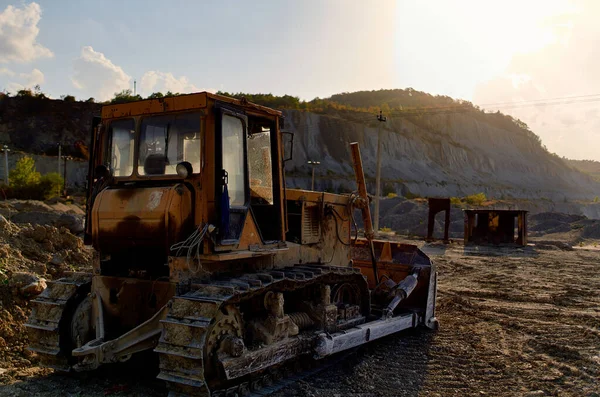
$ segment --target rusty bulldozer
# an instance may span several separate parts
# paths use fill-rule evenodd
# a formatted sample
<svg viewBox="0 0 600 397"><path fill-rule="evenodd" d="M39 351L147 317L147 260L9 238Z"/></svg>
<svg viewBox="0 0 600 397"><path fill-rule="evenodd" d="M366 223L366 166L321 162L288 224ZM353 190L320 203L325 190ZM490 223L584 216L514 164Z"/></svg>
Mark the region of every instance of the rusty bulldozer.
<svg viewBox="0 0 600 397"><path fill-rule="evenodd" d="M105 106L93 125L90 159L85 241L95 248L92 274L74 272L52 282L35 301L27 324L31 348L40 358L43 365L61 370L87 371L105 364L126 361L139 352L152 349L159 357L159 378L165 381L172 396L216 396L243 395L288 374L291 367L317 360L405 329L421 326L435 328L436 270L428 257L415 246L374 240L358 144L350 145L359 192L348 196L286 188L284 183L285 133L280 130L281 112L251 103L204 92L187 95ZM362 210L366 239L352 236L353 209Z"/></svg>

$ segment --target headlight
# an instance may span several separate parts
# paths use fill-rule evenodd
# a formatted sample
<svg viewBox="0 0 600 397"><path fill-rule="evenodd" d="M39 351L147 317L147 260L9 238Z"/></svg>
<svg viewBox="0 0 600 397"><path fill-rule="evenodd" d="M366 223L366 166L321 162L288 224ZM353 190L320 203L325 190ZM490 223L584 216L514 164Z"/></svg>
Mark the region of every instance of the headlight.
<svg viewBox="0 0 600 397"><path fill-rule="evenodd" d="M193 172L193 170L192 166L189 162L185 161L177 164L176 169L176 171L177 175L184 179L190 176Z"/></svg>

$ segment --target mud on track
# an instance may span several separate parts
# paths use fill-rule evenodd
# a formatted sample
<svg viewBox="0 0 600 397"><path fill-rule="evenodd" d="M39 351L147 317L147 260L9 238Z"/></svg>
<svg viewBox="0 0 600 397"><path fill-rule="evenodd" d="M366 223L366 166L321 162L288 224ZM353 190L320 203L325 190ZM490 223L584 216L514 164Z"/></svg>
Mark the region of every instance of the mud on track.
<svg viewBox="0 0 600 397"><path fill-rule="evenodd" d="M417 330L394 335L359 349L338 365L278 392L274 396L479 396L600 396L600 261L600 251L577 250L573 251L524 249L518 250L465 250L460 244L448 248L439 245L423 247L439 267L438 317L442 327L436 332ZM85 375L69 376L51 374L34 366L23 369L10 378L11 385L0 386L0 395L19 396L44 395L98 396L113 395L161 396L166 394L164 387L152 377L151 371L139 371L140 360L115 369L105 369Z"/></svg>

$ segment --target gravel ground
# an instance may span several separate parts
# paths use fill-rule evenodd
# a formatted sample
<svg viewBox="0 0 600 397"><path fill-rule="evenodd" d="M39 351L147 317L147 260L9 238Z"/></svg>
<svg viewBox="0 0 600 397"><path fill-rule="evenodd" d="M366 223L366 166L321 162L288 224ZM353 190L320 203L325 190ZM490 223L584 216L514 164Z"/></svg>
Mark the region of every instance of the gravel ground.
<svg viewBox="0 0 600 397"><path fill-rule="evenodd" d="M276 393L273 397L294 396L534 396L600 396L600 266L600 251L592 249L561 250L551 245L540 251L530 247L518 250L466 249L460 245L449 246L431 245L423 247L438 266L439 276L438 315L441 325L439 331L413 330L389 337L356 350L338 364ZM56 375L34 366L17 369L5 368L4 375L0 374L0 396L125 396L164 396L166 392L163 385L151 377L156 374L146 370L139 370L147 357L115 367L77 376Z"/></svg>

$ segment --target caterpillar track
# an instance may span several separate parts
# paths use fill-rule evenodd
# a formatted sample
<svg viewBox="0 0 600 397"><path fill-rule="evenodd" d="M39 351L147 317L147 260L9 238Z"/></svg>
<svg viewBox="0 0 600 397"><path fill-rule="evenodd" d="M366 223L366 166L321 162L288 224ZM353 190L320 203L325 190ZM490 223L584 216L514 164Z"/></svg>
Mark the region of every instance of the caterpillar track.
<svg viewBox="0 0 600 397"><path fill-rule="evenodd" d="M273 291L291 293L307 293L311 287L353 285L361 296L352 298L361 300L361 308L367 311L349 325L364 322L369 310L369 296L365 279L356 269L339 267L297 266L274 271L246 275L209 284L193 285L190 291L173 299L167 316L162 322L163 332L156 350L160 358L160 371L158 378L167 382L170 396L217 396L246 395L311 364L315 335L324 331L313 328L309 316L296 313L288 316L300 324L300 328L312 328L312 331L304 332L271 345L266 349L262 346L254 346L243 350L243 357L249 357L245 371L234 370L228 371L227 363L242 355L239 349L225 353L228 337L243 340L246 335L245 324L252 320L240 307ZM286 354L276 349L278 344L290 349ZM291 366L286 363L287 359L301 357Z"/></svg>
<svg viewBox="0 0 600 397"><path fill-rule="evenodd" d="M68 273L65 277L47 283L47 287L41 295L31 302L32 306L32 311L26 325L30 342L29 349L37 354L42 365L63 371L70 371L70 349L73 345L71 339L70 321L78 303L90 292L92 274L86 273Z"/></svg>

